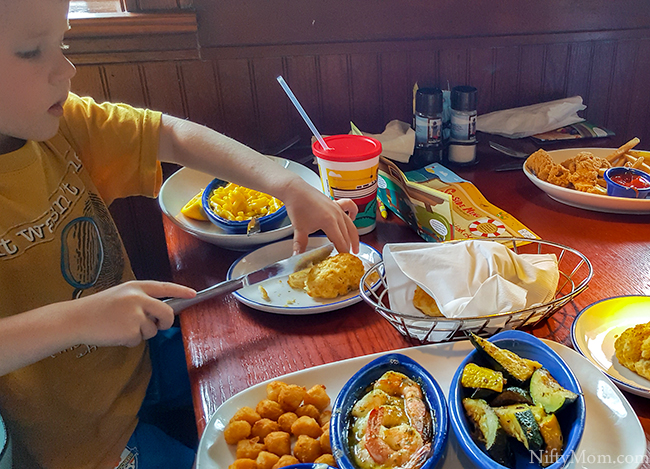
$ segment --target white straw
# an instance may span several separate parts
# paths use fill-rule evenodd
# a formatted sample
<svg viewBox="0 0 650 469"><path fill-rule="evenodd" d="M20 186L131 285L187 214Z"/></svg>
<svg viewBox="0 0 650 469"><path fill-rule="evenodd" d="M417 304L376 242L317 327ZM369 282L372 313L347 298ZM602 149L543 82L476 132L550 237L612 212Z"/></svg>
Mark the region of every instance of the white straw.
<svg viewBox="0 0 650 469"><path fill-rule="evenodd" d="M277 80L284 90L298 111L301 116L304 120L324 150L330 150L323 138L293 93L281 75L277 77Z"/></svg>

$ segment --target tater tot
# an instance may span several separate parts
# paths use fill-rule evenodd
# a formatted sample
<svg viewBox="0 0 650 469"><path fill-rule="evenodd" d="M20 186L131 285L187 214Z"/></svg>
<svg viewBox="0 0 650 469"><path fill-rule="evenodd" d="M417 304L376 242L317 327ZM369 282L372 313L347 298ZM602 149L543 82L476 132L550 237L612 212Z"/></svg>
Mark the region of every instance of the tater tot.
<svg viewBox="0 0 650 469"><path fill-rule="evenodd" d="M271 432L280 430L280 425L276 422L267 418L263 418L254 423L250 433L251 437L258 437L262 440Z"/></svg>
<svg viewBox="0 0 650 469"><path fill-rule="evenodd" d="M330 403L330 399L326 392L326 387L321 384L317 384L308 389L304 397L304 405L310 405L308 404L314 405L321 413Z"/></svg>
<svg viewBox="0 0 650 469"><path fill-rule="evenodd" d="M318 420L318 421L322 428L323 427L328 426L331 416L331 411L327 410L326 410L322 412L321 413Z"/></svg>
<svg viewBox="0 0 650 469"><path fill-rule="evenodd" d="M294 456L302 463L314 462L322 453L319 440L313 438L306 435L299 435L295 444L293 452Z"/></svg>
<svg viewBox="0 0 650 469"><path fill-rule="evenodd" d="M278 468L287 466L300 463L298 459L291 455L283 455L279 460L273 467L272 469L278 469Z"/></svg>
<svg viewBox="0 0 650 469"><path fill-rule="evenodd" d="M230 466L229 464L229 469L257 469L257 465L255 460L248 458L237 458Z"/></svg>
<svg viewBox="0 0 650 469"><path fill-rule="evenodd" d="M332 452L331 447L330 432L329 427L325 429L323 429L323 432L320 437L319 440L321 447L323 453L330 453Z"/></svg>
<svg viewBox="0 0 650 469"><path fill-rule="evenodd" d="M258 420L262 417L257 412L249 406L244 406L236 411L232 418L231 417L230 422L241 420L247 421L251 426Z"/></svg>
<svg viewBox="0 0 650 469"><path fill-rule="evenodd" d="M333 467L337 467L336 462L333 455L329 454L325 453L327 454L323 454L317 458L314 462L315 463L322 464L326 464Z"/></svg>
<svg viewBox="0 0 650 469"><path fill-rule="evenodd" d="M291 425L299 418L296 414L292 412L287 412L283 414L278 418L278 423L281 430L291 434Z"/></svg>
<svg viewBox="0 0 650 469"><path fill-rule="evenodd" d="M289 433L278 431L269 433L264 439L266 450L277 455L281 457L284 455L291 455L291 438Z"/></svg>
<svg viewBox="0 0 650 469"><path fill-rule="evenodd" d="M287 386L287 384L281 381L273 381L268 383L266 389L267 399L278 402L278 396L280 392L283 387Z"/></svg>
<svg viewBox="0 0 650 469"><path fill-rule="evenodd" d="M263 418L267 418L275 421L285 412L279 403L268 399L263 399L257 404L256 409L257 413Z"/></svg>
<svg viewBox="0 0 650 469"><path fill-rule="evenodd" d="M279 456L267 451L261 451L256 459L257 469L270 469L280 460Z"/></svg>
<svg viewBox="0 0 650 469"><path fill-rule="evenodd" d="M296 415L299 417L306 415L313 418L318 422L320 415L319 411L314 405L310 404L308 405L302 405L295 410Z"/></svg>
<svg viewBox="0 0 650 469"><path fill-rule="evenodd" d="M281 389L278 396L278 401L279 403L285 411L295 411L301 404L306 393L306 388L301 386L295 385L288 385Z"/></svg>
<svg viewBox="0 0 650 469"><path fill-rule="evenodd" d="M241 440L246 439L250 436L251 432L251 424L244 420L238 420L229 423L224 430L224 438L227 444L235 444Z"/></svg>
<svg viewBox="0 0 650 469"><path fill-rule="evenodd" d="M291 432L296 436L302 435L306 435L314 438L318 438L322 432L321 428L314 418L307 416L302 416L297 419L291 426Z"/></svg>
<svg viewBox="0 0 650 469"><path fill-rule="evenodd" d="M249 439L241 440L237 442L236 455L237 459L246 458L255 460L260 452L265 449L265 445L259 442L259 437Z"/></svg>

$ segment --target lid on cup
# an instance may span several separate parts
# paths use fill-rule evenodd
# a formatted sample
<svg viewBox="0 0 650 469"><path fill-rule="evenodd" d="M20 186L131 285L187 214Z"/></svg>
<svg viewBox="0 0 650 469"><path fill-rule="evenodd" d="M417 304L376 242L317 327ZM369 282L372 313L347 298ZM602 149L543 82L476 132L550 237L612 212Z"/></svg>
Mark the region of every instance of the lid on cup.
<svg viewBox="0 0 650 469"><path fill-rule="evenodd" d="M381 154L382 148L381 143L372 137L344 134L324 137L326 144L331 148L324 150L319 142L315 141L312 146L312 150L314 155L325 160L341 162L354 162L367 160L376 157Z"/></svg>

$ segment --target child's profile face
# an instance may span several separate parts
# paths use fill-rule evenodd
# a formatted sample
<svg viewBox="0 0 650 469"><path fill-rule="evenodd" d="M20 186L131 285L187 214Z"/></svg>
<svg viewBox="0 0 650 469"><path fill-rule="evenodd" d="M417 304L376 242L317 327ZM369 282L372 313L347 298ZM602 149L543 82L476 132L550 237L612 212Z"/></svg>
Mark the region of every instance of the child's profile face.
<svg viewBox="0 0 650 469"><path fill-rule="evenodd" d="M63 37L68 29L67 14L69 0L0 0L0 142L9 138L43 141L52 137L57 132L62 111L62 106L66 99L70 88L70 80L75 72L74 66L63 55L62 45Z"/></svg>

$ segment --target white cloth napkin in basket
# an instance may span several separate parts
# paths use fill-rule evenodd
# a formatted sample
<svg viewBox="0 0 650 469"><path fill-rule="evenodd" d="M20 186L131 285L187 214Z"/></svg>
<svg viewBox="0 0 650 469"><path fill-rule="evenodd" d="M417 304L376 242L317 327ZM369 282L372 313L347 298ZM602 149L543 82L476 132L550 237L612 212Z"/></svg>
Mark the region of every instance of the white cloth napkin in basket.
<svg viewBox="0 0 650 469"><path fill-rule="evenodd" d="M543 304L553 299L559 279L558 263L555 254L517 254L500 243L492 241L470 240L456 243L413 243L385 244L383 254L391 309L407 314L426 317L413 304L413 295L417 284L434 298L442 314L448 318L466 318L519 310Z"/></svg>

